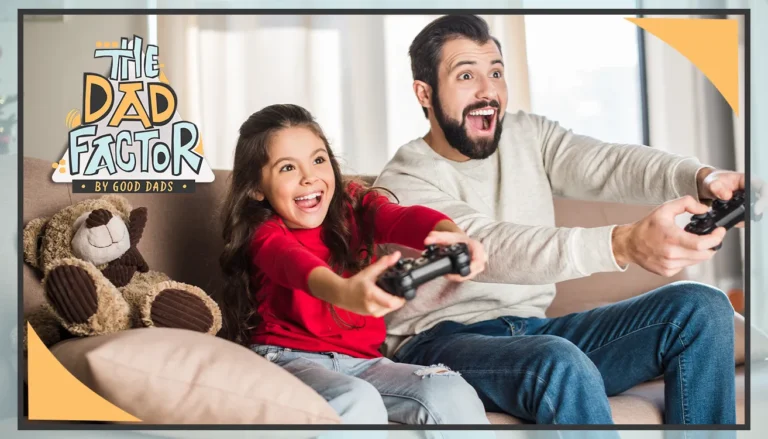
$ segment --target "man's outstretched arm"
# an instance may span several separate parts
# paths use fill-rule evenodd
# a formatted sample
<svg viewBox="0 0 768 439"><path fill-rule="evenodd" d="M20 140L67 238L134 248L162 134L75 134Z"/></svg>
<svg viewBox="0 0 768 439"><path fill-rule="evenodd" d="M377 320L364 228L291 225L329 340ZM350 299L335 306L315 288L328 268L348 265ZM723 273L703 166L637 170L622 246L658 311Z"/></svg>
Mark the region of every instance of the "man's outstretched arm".
<svg viewBox="0 0 768 439"><path fill-rule="evenodd" d="M482 242L488 256L488 267L474 279L479 282L526 284L549 284L587 276L600 272L620 271L626 268L626 264L635 263L655 273L668 276L675 274L686 266L709 258L715 253L710 250L722 240L725 232L721 229L711 235L701 237L686 232L676 225L674 218L683 212L702 213L708 208L691 197L684 197L662 205L645 218L633 224L592 228L565 228L521 225L497 220L477 211L466 203L452 197L426 181L411 175L399 174L395 176L384 174L378 182L394 192L403 203L423 205L445 213L472 238Z"/></svg>
<svg viewBox="0 0 768 439"><path fill-rule="evenodd" d="M576 134L562 127L558 123L537 115L520 113L528 122L530 134L538 140L544 166L554 194L570 198L613 202L659 204L686 196L692 197L696 200L730 199L734 191L745 189L745 173L717 169L703 164L693 157L685 157L645 146L607 143L590 137ZM766 202L762 181L753 179L754 216L763 212Z"/></svg>
<svg viewBox="0 0 768 439"><path fill-rule="evenodd" d="M608 143L586 136L577 134L542 116L527 114L521 120L526 121L531 136L535 137L540 148L545 171L548 177L554 194L569 198L627 203L659 204L688 195L698 199L698 185L697 176L700 172L711 168L692 157L684 157L646 146Z"/></svg>

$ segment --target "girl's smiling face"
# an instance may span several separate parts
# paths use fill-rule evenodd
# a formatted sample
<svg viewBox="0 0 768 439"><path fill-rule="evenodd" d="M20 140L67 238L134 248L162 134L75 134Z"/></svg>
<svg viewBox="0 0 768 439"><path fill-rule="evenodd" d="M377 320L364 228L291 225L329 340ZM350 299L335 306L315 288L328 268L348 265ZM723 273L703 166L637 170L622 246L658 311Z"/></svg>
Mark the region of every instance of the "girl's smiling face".
<svg viewBox="0 0 768 439"><path fill-rule="evenodd" d="M260 201L266 199L288 227L308 229L319 227L326 217L335 189L334 173L325 144L312 130L299 126L280 129L269 140L269 162L263 167L261 184L254 194L255 198Z"/></svg>

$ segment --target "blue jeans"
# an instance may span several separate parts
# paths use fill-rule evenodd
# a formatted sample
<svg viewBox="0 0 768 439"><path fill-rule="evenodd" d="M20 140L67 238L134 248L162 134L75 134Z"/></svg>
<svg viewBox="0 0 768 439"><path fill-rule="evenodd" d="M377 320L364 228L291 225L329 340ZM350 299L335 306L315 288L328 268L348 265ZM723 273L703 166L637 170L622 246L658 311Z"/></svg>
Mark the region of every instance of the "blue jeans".
<svg viewBox="0 0 768 439"><path fill-rule="evenodd" d="M288 371L324 397L340 416L343 424L387 424L389 420L404 424L489 424L483 405L474 389L458 374L443 367L433 368L396 363L387 358L361 359L333 352L314 353L267 345L253 345L252 350Z"/></svg>
<svg viewBox="0 0 768 439"><path fill-rule="evenodd" d="M609 424L613 422L607 397L619 394L638 384L663 375L665 386L665 424L732 424L736 422L733 309L725 294L714 288L694 282L677 282L630 299L595 309L555 318L529 318L505 317L466 325L450 321L443 322L416 336L396 353L394 360L414 364L443 363L461 374L475 388L488 411L505 412L525 420L545 424Z"/></svg>

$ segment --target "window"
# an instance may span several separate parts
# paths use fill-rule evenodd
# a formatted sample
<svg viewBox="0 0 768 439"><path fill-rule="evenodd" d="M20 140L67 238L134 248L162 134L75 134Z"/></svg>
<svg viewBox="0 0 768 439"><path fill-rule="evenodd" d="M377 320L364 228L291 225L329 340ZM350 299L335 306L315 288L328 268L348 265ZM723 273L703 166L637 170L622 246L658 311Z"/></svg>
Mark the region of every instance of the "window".
<svg viewBox="0 0 768 439"><path fill-rule="evenodd" d="M525 18L527 51L532 112L543 115L580 134L588 135L608 142L621 143L647 144L647 131L644 113L644 101L640 59L639 32L638 27L621 16L612 15L592 16L560 16L528 15Z"/></svg>

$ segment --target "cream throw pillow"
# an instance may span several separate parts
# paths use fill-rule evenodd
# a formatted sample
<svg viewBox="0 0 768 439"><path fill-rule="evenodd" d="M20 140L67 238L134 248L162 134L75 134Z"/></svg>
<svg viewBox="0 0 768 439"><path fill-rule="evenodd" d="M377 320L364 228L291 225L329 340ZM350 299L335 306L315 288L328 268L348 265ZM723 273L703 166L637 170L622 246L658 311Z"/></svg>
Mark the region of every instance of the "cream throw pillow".
<svg viewBox="0 0 768 439"><path fill-rule="evenodd" d="M160 328L140 328L109 335L67 340L56 345L50 350L74 376L104 398L146 423L169 424L339 424L340 418L321 396L292 375L246 348L221 339L187 330Z"/></svg>

